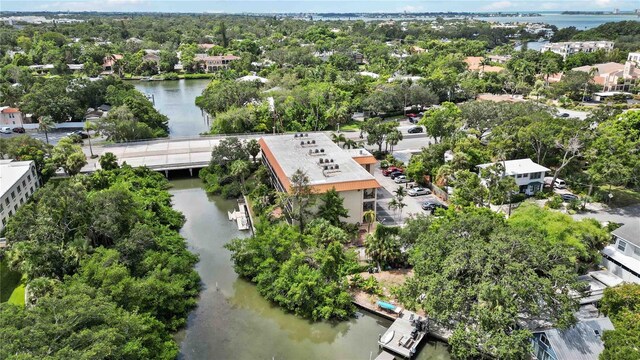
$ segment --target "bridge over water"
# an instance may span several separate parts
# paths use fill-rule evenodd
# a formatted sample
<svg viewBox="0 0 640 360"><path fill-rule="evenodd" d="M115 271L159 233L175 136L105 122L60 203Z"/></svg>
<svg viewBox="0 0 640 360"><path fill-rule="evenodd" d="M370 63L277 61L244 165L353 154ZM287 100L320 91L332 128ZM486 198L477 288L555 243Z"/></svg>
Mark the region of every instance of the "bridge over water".
<svg viewBox="0 0 640 360"><path fill-rule="evenodd" d="M193 170L206 167L210 161L212 148L217 145L223 139L230 136L200 136L196 137L155 139L154 140L113 144L94 148L94 153L101 156L105 153L110 152L116 156L120 165L124 163L134 167L145 166L153 170L167 173L173 170L189 170L193 175ZM91 172L100 168L99 164L96 159L83 168L82 172ZM234 136L243 139L258 138L264 136L274 136L267 134L244 135Z"/></svg>

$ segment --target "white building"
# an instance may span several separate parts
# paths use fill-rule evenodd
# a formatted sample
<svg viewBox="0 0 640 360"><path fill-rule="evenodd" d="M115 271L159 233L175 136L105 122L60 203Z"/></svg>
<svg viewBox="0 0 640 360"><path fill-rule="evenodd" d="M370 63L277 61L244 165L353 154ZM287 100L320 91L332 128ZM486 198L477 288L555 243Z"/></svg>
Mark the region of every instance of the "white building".
<svg viewBox="0 0 640 360"><path fill-rule="evenodd" d="M609 245L602 250L603 259L602 264L612 273L623 279L625 281L640 284L640 220L635 219L628 223L623 225L612 232L613 238L613 243Z"/></svg>
<svg viewBox="0 0 640 360"><path fill-rule="evenodd" d="M630 52L628 55L627 61L634 62L635 62L637 66L640 66L640 52Z"/></svg>
<svg viewBox="0 0 640 360"><path fill-rule="evenodd" d="M26 161L0 160L0 232L4 228L9 218L28 200L38 187L39 183L35 167L34 161Z"/></svg>
<svg viewBox="0 0 640 360"><path fill-rule="evenodd" d="M561 55L565 58L569 55L581 52L589 53L594 52L599 50L603 50L606 52L610 52L614 46L614 42L608 41L585 41L583 42L569 42L547 43L541 48L541 52L551 51Z"/></svg>
<svg viewBox="0 0 640 360"><path fill-rule="evenodd" d="M309 179L309 185L314 193L321 194L334 188L344 200L344 207L349 211L349 216L345 221L351 223L364 223L363 214L369 210L376 211L377 189L381 187L373 175L376 160L366 149L358 149L344 150L334 143L328 136L320 133L264 137L259 140L262 151L262 157L263 161L271 173L272 183L277 190L283 192L291 192L291 178L297 170L303 171Z"/></svg>
<svg viewBox="0 0 640 360"><path fill-rule="evenodd" d="M24 121L23 116L20 109L7 106L2 106L4 107L0 107L0 125L3 125L13 127L22 127Z"/></svg>
<svg viewBox="0 0 640 360"><path fill-rule="evenodd" d="M504 166L504 173L503 177L510 176L514 178L516 183L519 187L521 193L525 193L527 195L532 195L542 190L544 185L544 179L545 173L551 169L549 169L534 162L530 159L525 159L509 160L499 163ZM487 163L476 166L481 169L485 169L498 163Z"/></svg>

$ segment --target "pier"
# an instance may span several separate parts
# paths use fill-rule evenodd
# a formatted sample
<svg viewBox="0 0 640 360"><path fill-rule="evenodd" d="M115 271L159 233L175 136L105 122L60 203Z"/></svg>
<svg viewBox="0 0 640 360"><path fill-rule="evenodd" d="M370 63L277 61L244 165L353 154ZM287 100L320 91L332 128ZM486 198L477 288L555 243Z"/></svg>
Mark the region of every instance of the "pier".
<svg viewBox="0 0 640 360"><path fill-rule="evenodd" d="M398 317L380 338L377 343L382 349L394 354L400 355L402 358L409 359L415 355L419 346L426 336L429 323L428 319L409 311L401 311Z"/></svg>

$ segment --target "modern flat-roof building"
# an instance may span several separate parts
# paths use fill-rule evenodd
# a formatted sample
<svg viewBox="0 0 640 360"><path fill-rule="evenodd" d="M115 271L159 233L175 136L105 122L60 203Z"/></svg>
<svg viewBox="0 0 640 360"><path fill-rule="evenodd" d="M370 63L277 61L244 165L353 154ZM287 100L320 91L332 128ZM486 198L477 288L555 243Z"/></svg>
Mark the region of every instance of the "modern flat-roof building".
<svg viewBox="0 0 640 360"><path fill-rule="evenodd" d="M376 160L366 149L356 149L346 150L339 147L327 135L320 133L311 134L290 134L279 136L264 137L259 140L262 152L263 161L271 173L272 183L277 190L283 192L291 192L291 178L297 170L303 171L309 179L309 185L314 193L321 194L334 188L344 200L344 206L349 212L349 216L345 221L351 223L362 223L364 211L376 210L377 189L381 187L373 175Z"/></svg>
<svg viewBox="0 0 640 360"><path fill-rule="evenodd" d="M15 214L19 207L23 205L38 188L39 184L34 161L26 161L0 160L0 231L5 227L9 217Z"/></svg>
<svg viewBox="0 0 640 360"><path fill-rule="evenodd" d="M534 162L530 159L526 158L526 159L509 160L499 163L504 166L504 173L503 177L510 176L514 178L516 183L519 187L521 192L528 195L532 195L543 189L545 172L551 170ZM476 166L480 169L483 169L494 165L498 163L487 163Z"/></svg>
<svg viewBox="0 0 640 360"><path fill-rule="evenodd" d="M614 42L608 41L585 41L581 42L569 42L547 43L541 48L541 52L551 51L558 54L563 56L564 59L569 55L577 53L582 52L590 53L599 50L603 50L606 52L610 52L614 46Z"/></svg>

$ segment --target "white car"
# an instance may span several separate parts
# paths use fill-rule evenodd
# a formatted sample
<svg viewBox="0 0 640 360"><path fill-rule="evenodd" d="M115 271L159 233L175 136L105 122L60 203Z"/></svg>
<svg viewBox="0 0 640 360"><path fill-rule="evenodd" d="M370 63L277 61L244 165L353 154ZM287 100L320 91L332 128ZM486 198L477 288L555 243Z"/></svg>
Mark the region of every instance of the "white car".
<svg viewBox="0 0 640 360"><path fill-rule="evenodd" d="M13 133L12 132L11 128L9 127L1 127L0 129L0 133L9 134Z"/></svg>
<svg viewBox="0 0 640 360"><path fill-rule="evenodd" d="M404 183L408 183L409 182L409 178L408 180L405 175L400 175L396 177L395 176L394 182L398 184Z"/></svg>
<svg viewBox="0 0 640 360"><path fill-rule="evenodd" d="M431 191L429 189L421 187L416 187L409 189L408 192L407 192L409 196L414 196L427 195L431 194Z"/></svg>

